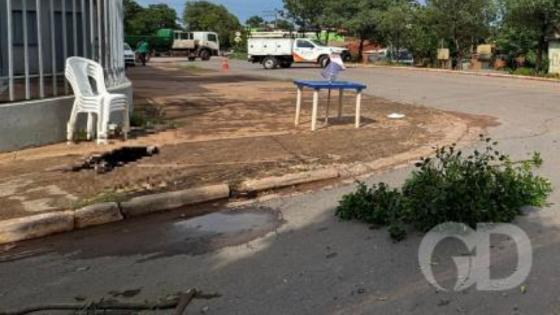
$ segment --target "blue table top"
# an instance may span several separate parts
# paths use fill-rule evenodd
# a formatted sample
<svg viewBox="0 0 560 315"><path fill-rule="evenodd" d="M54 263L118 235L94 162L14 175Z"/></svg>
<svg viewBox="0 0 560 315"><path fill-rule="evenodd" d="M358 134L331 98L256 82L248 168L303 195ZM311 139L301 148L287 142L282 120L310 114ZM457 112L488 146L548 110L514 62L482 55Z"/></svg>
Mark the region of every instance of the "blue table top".
<svg viewBox="0 0 560 315"><path fill-rule="evenodd" d="M332 82L326 81L313 81L299 80L295 80L293 83L299 87L306 87L314 89L353 89L359 91L366 89L368 87L365 85L360 83L344 81L336 81Z"/></svg>

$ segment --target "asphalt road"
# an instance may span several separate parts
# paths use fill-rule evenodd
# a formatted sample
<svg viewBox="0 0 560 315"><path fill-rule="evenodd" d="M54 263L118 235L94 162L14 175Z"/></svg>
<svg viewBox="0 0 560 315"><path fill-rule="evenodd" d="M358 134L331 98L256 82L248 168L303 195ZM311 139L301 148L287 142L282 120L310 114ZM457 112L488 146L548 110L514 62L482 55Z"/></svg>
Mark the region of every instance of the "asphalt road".
<svg viewBox="0 0 560 315"><path fill-rule="evenodd" d="M481 292L473 288L463 292L438 292L424 278L418 266L418 248L422 236L413 233L406 241L395 244L389 239L386 230L373 230L361 223L339 223L332 214L342 195L352 190L352 184L307 193L264 200L216 217L203 217L194 222L181 217L182 211L24 243L0 256L0 309L56 302L76 302L75 298L93 300L115 296L125 301L151 300L194 287L209 292L218 292L222 297L209 300L195 300L188 310L192 314L340 314L560 314L560 297L557 293L560 282L560 217L557 213L560 192L553 192L549 207L531 212L516 223L529 235L533 245L533 269L524 287L502 292ZM560 187L559 108L560 84L553 83L384 69L350 69L340 78L363 82L369 86L368 93L394 100L455 111L496 116L501 125L489 130L490 135L501 142L501 149L523 159L528 152L540 151L546 163L540 171ZM319 79L319 69L312 67L267 71L255 65L233 60L232 71L284 79ZM456 272L451 256L466 252L465 247L456 241L443 244L434 268L438 280L450 287L454 285ZM512 271L517 261L514 246L505 239L496 243L492 251L492 275L505 276ZM370 178L369 182L385 181L397 185L403 180L410 170L402 169ZM219 69L219 60L197 65Z"/></svg>

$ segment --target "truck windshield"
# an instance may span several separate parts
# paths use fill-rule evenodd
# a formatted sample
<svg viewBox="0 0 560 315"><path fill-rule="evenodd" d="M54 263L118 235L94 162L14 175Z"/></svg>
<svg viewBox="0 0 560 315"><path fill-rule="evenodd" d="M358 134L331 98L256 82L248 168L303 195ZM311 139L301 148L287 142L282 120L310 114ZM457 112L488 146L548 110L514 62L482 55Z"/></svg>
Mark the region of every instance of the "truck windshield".
<svg viewBox="0 0 560 315"><path fill-rule="evenodd" d="M314 45L310 42L306 40L298 40L297 43L297 47L300 48L314 48Z"/></svg>
<svg viewBox="0 0 560 315"><path fill-rule="evenodd" d="M208 41L215 42L217 42L217 36L214 34L208 34Z"/></svg>
<svg viewBox="0 0 560 315"><path fill-rule="evenodd" d="M321 41L317 40L311 40L311 43L312 41L315 45L320 46L324 46L324 45Z"/></svg>

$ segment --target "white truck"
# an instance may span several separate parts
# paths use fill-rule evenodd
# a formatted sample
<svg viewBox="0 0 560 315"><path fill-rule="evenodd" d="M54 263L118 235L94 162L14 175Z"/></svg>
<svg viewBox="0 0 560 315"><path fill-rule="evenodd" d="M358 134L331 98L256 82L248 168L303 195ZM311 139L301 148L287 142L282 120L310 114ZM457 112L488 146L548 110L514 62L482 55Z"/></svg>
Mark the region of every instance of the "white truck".
<svg viewBox="0 0 560 315"><path fill-rule="evenodd" d="M173 35L174 37L171 52L172 55L187 55L189 60L194 61L198 56L202 60L207 61L213 56L219 55L220 45L218 34L213 32L189 32L175 31Z"/></svg>
<svg viewBox="0 0 560 315"><path fill-rule="evenodd" d="M249 62L262 64L265 69L274 69L278 67L285 68L291 67L293 63L313 63L325 67L330 63L329 55L334 52L339 53L344 61L349 61L351 57L350 53L346 48L325 46L317 41L305 38L294 38L286 33L274 32L260 34L256 33L251 34L248 40L248 58Z"/></svg>

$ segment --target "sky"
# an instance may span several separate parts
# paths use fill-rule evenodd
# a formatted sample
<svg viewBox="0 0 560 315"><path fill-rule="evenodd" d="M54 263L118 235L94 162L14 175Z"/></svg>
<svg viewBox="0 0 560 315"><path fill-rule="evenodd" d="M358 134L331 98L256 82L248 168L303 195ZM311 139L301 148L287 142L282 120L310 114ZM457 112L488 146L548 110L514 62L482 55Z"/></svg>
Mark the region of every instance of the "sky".
<svg viewBox="0 0 560 315"><path fill-rule="evenodd" d="M249 17L256 15L261 16L265 16L267 11L276 9L280 9L283 7L282 0L208 0L211 2L224 5L227 9L238 17L243 24ZM144 5L162 3L168 4L176 9L179 17L181 17L186 0L137 0L139 4Z"/></svg>

